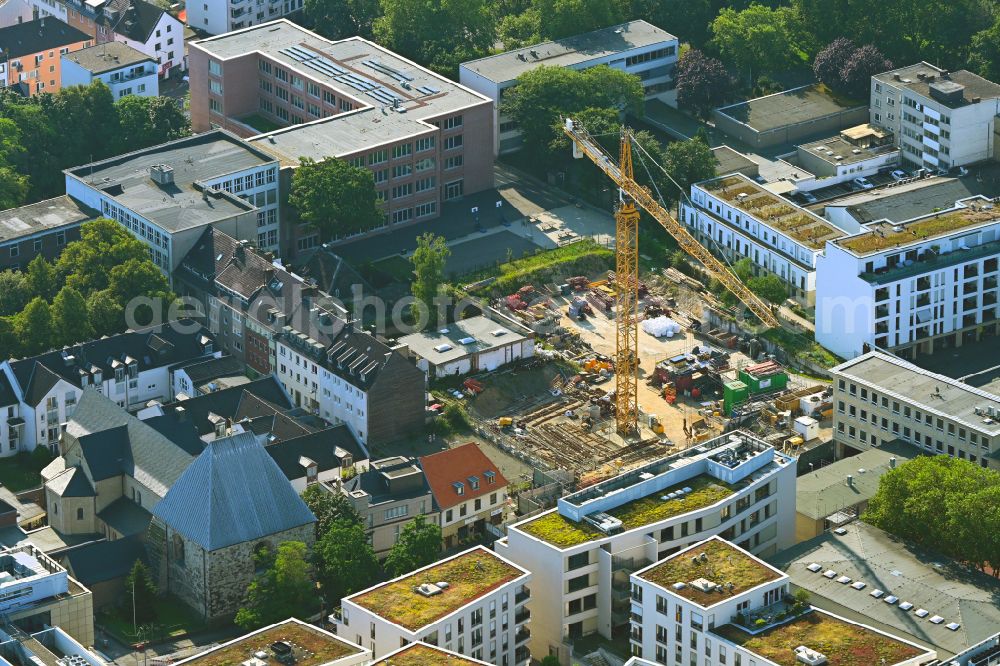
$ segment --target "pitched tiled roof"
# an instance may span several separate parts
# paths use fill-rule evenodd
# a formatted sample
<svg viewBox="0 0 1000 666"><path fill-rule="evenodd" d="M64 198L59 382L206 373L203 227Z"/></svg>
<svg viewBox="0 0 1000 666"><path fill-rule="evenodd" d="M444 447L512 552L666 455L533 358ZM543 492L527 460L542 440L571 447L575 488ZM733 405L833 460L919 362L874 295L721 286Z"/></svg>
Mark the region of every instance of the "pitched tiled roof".
<svg viewBox="0 0 1000 666"><path fill-rule="evenodd" d="M150 38L161 16L165 13L163 9L143 0L111 0L104 8L104 13L97 18L97 22L103 26L112 27L117 34L124 36L131 40L145 44ZM106 13L109 8L118 11L118 17L113 19Z"/></svg>
<svg viewBox="0 0 1000 666"><path fill-rule="evenodd" d="M64 497L94 497L96 494L90 482L80 468L76 467L72 467L65 470L49 481L46 485L47 489L52 490L57 496Z"/></svg>
<svg viewBox="0 0 1000 666"><path fill-rule="evenodd" d="M252 433L241 434L213 441L179 478L165 498L155 506L153 515L209 552L235 544L251 541L314 522L315 518L274 461Z"/></svg>
<svg viewBox="0 0 1000 666"><path fill-rule="evenodd" d="M422 457L419 460L438 507L443 510L475 498L492 493L506 486L508 482L499 469L479 448L475 443L468 443L455 448ZM461 483L464 491L461 495L457 493L456 483ZM493 482L489 482L486 475L488 471L495 475ZM478 489L473 489L472 478L478 483Z"/></svg>
<svg viewBox="0 0 1000 666"><path fill-rule="evenodd" d="M252 382L168 404L163 407L164 416L170 420L157 425L157 429L170 435L170 422L176 423L189 422L194 425L200 436L208 435L213 432L214 426L209 420L210 413L234 421L244 417L251 418L258 416L273 416L275 412L290 411L294 406L278 380L273 375ZM183 413L177 410L183 407Z"/></svg>
<svg viewBox="0 0 1000 666"><path fill-rule="evenodd" d="M0 407L9 406L18 404L19 401L15 392L5 372L0 369Z"/></svg>
<svg viewBox="0 0 1000 666"><path fill-rule="evenodd" d="M337 447L349 453L355 463L367 459L369 455L362 445L357 442L347 425L341 425L268 445L265 449L290 481L304 477L305 471L298 461L304 456L316 462L319 473L339 467L341 463L336 454Z"/></svg>
<svg viewBox="0 0 1000 666"><path fill-rule="evenodd" d="M175 371L183 370L195 387L199 386L219 378L244 374L243 365L236 357L227 355L222 357L205 360L200 360L178 366Z"/></svg>
<svg viewBox="0 0 1000 666"><path fill-rule="evenodd" d="M30 373L24 393L26 403L31 406L38 406L45 396L58 382L60 377L40 362L37 361L30 365Z"/></svg>
<svg viewBox="0 0 1000 666"><path fill-rule="evenodd" d="M146 553L142 541L135 536L112 541L100 541L84 545L67 551L63 558L64 564L67 564L74 578L87 587L95 584L124 577L128 575L136 560L146 560Z"/></svg>
<svg viewBox="0 0 1000 666"><path fill-rule="evenodd" d="M0 48L5 54L7 59L13 59L86 41L93 41L93 37L53 17L46 18L10 25L0 29Z"/></svg>
<svg viewBox="0 0 1000 666"><path fill-rule="evenodd" d="M99 518L113 529L126 537L144 534L152 517L149 511L125 497L120 497L96 514Z"/></svg>

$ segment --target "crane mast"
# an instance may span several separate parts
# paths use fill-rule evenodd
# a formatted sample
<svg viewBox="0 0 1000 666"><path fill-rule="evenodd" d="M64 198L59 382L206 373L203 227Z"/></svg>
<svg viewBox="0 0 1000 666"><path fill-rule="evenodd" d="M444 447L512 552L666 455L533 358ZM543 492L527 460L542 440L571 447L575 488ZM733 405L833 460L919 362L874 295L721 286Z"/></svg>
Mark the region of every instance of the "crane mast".
<svg viewBox="0 0 1000 666"><path fill-rule="evenodd" d="M571 119L565 119L564 132L571 139L574 158L587 157L617 184L620 190L620 201L615 212L616 228L616 261L615 280L616 302L616 424L619 434L628 435L638 432L637 378L638 374L638 232L639 214L636 204L647 211L676 240L683 251L700 262L706 270L741 301L763 323L770 328L777 327L779 323L770 306L749 290L735 274L700 243L655 199L650 191L634 180L631 148L634 137L628 128L622 126L618 163L580 126Z"/></svg>

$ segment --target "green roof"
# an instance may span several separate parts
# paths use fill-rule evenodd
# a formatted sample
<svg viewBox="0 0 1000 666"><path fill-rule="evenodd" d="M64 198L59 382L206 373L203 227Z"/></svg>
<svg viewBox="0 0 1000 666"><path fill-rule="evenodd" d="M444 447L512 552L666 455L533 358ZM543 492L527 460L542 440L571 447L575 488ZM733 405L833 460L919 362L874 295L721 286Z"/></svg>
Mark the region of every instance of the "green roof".
<svg viewBox="0 0 1000 666"><path fill-rule="evenodd" d="M362 649L346 641L310 625L293 620L287 621L248 635L186 660L185 664L192 666L237 666L252 658L257 651L269 651L272 644L279 641L286 641L292 645L296 666L322 666L346 656L358 654Z"/></svg>
<svg viewBox="0 0 1000 666"><path fill-rule="evenodd" d="M375 662L373 666L478 666L486 662L474 660L455 654L447 652L438 648L418 643L414 643L402 650L398 651L379 661Z"/></svg>
<svg viewBox="0 0 1000 666"><path fill-rule="evenodd" d="M704 474L643 498L637 499L610 510L608 514L621 520L623 530L630 530L710 506L732 495L735 491L733 486ZM585 521L575 522L565 517L556 510L528 522L518 525L517 529L560 548L568 548L601 538L606 535ZM660 497L685 487L690 487L692 491L684 495L682 499L664 500Z"/></svg>
<svg viewBox="0 0 1000 666"><path fill-rule="evenodd" d="M871 231L838 240L839 245L859 255L865 255L896 247L902 247L944 236L965 228L999 220L1000 216L994 209L979 210L969 207L940 213L900 225L883 223L878 225Z"/></svg>

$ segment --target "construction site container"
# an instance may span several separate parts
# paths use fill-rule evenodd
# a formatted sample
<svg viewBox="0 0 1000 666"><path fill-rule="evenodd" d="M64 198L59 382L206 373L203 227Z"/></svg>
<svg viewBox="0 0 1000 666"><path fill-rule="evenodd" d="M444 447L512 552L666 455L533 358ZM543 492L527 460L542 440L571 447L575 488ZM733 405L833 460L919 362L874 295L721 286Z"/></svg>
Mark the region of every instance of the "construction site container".
<svg viewBox="0 0 1000 666"><path fill-rule="evenodd" d="M788 374L776 364L765 369L754 372L760 366L749 366L739 371L738 376L740 381L747 385L751 394L776 391L784 389L788 382Z"/></svg>
<svg viewBox="0 0 1000 666"><path fill-rule="evenodd" d="M749 397L749 390L747 385L741 381L729 381L724 383L723 400L723 409L724 413L729 414L735 404L739 404L745 402Z"/></svg>
<svg viewBox="0 0 1000 666"><path fill-rule="evenodd" d="M499 427L503 428L504 427L508 427L512 425L513 421L512 417L500 417L497 422Z"/></svg>
<svg viewBox="0 0 1000 666"><path fill-rule="evenodd" d="M818 438L820 429L819 424L815 419L809 416L800 416L794 420L794 430L803 437L805 441L809 441Z"/></svg>

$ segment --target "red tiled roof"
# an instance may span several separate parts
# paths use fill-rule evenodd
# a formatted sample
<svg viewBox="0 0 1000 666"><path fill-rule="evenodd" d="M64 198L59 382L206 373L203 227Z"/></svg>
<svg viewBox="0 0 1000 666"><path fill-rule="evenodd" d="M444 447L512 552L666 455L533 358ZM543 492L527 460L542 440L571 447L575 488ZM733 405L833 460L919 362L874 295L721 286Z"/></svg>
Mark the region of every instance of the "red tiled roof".
<svg viewBox="0 0 1000 666"><path fill-rule="evenodd" d="M420 463L435 500L441 510L448 509L468 500L492 493L506 486L508 482L499 469L479 448L476 444L471 442L461 446L419 458ZM486 471L494 472L495 478L491 484L486 477ZM454 484L459 482L463 485L463 494L459 495ZM472 489L471 476L478 480L478 489Z"/></svg>

